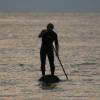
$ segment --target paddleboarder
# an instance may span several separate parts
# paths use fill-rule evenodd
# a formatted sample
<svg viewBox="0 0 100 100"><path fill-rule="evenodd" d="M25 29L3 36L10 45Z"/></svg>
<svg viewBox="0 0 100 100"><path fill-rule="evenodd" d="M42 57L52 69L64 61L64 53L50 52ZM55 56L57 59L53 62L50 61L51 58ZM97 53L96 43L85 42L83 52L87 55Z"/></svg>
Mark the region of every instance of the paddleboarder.
<svg viewBox="0 0 100 100"><path fill-rule="evenodd" d="M51 23L50 22L47 26L47 29L42 30L39 35L39 36L37 37L42 38L41 49L40 48L40 53L41 67L42 75L45 76L45 69L46 57L47 55L49 61L51 73L52 77L53 76L55 71L54 58L53 43L55 44L55 48L58 56L59 46L57 33L53 31L54 27L55 26Z"/></svg>

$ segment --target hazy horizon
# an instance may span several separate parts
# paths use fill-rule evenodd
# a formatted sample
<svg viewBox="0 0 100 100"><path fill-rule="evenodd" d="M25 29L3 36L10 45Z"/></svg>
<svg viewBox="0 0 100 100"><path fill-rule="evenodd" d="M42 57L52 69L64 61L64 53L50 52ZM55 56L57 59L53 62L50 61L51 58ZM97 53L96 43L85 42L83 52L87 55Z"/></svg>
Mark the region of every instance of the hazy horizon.
<svg viewBox="0 0 100 100"><path fill-rule="evenodd" d="M74 0L76 1L70 0L40 0L42 1L38 0L0 0L0 12L6 11L5 12L9 11L10 12L15 12L13 11L17 12L22 11L28 12L26 11L32 12L30 11L39 12L68 12L73 11L71 12L75 11L75 12L79 11L82 12L80 11L85 12L99 12L100 10L100 0Z"/></svg>

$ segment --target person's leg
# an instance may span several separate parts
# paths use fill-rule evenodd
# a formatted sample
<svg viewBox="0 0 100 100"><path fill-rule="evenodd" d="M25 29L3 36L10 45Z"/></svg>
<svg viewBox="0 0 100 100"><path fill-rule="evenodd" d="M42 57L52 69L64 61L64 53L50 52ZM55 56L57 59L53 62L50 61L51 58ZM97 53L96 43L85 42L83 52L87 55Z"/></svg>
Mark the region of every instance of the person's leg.
<svg viewBox="0 0 100 100"><path fill-rule="evenodd" d="M46 53L44 49L42 48L41 47L40 54L41 66L42 75L45 76L45 67L46 57Z"/></svg>
<svg viewBox="0 0 100 100"><path fill-rule="evenodd" d="M50 65L51 75L54 75L55 70L54 59L54 55L53 50L50 50L47 55L48 55L49 63Z"/></svg>

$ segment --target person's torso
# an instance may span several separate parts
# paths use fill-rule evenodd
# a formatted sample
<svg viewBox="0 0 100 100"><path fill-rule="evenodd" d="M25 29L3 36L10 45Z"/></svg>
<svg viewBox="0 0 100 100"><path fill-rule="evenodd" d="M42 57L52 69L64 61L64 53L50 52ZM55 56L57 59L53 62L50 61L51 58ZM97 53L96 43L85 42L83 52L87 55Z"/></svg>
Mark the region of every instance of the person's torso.
<svg viewBox="0 0 100 100"><path fill-rule="evenodd" d="M55 41L56 37L56 33L53 31L49 31L45 30L43 33L42 38L42 47L48 48L49 49L53 47L53 42Z"/></svg>

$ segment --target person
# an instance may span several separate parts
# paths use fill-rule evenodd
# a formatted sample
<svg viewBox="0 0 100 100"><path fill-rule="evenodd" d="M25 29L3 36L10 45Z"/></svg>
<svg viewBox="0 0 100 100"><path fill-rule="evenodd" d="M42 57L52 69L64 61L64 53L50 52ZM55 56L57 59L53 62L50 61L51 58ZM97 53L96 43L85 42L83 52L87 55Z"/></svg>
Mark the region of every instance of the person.
<svg viewBox="0 0 100 100"><path fill-rule="evenodd" d="M41 38L42 38L41 49L40 48L40 53L41 67L42 75L45 76L45 69L46 57L47 55L49 61L51 73L52 77L53 76L55 71L54 58L53 43L55 44L55 47L57 55L58 55L59 47L58 41L58 37L56 33L53 31L54 27L55 26L51 23L50 22L47 26L47 29L42 30L38 37Z"/></svg>

